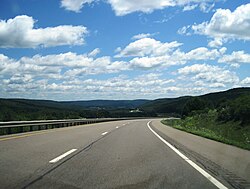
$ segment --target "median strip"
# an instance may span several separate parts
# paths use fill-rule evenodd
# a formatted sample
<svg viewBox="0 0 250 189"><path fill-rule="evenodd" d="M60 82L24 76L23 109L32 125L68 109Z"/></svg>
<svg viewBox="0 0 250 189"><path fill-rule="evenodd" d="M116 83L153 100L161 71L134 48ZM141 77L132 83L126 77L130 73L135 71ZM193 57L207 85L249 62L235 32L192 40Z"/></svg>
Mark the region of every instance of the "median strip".
<svg viewBox="0 0 250 189"><path fill-rule="evenodd" d="M78 149L72 149L63 154L57 157L50 161L48 162L51 163L55 163L67 156L76 151Z"/></svg>
<svg viewBox="0 0 250 189"><path fill-rule="evenodd" d="M176 148L171 144L164 139L159 135L151 128L149 124L152 122L150 120L147 124L148 127L153 134L154 134L164 143L176 153L189 164L199 172L211 182L220 189L227 189L227 187L225 186L212 176L196 164L192 161L186 156L183 154Z"/></svg>

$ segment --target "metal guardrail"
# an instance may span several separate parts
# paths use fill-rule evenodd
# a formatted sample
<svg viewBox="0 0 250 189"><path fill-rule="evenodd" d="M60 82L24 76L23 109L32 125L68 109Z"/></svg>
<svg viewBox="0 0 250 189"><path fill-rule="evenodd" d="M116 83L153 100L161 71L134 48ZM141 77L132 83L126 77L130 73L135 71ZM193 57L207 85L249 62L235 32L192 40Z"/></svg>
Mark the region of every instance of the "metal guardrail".
<svg viewBox="0 0 250 189"><path fill-rule="evenodd" d="M113 121L125 120L132 119L136 119L134 118L104 118L102 119L96 119L68 120L58 120L38 121L30 121L10 122L0 122L0 135L14 134L18 133L34 131L50 129L65 127L69 127L74 126L88 124L104 122Z"/></svg>

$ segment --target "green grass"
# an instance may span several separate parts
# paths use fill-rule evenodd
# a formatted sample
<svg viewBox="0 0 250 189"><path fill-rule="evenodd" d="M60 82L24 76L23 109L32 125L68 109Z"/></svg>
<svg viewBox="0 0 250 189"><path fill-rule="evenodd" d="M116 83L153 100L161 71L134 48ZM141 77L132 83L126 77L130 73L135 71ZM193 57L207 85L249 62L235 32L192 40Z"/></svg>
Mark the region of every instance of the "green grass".
<svg viewBox="0 0 250 189"><path fill-rule="evenodd" d="M171 120L162 120L163 125L164 124L180 130L200 136L217 141L228 144L232 145L245 149L250 150L250 129L249 125L245 126L244 127L240 125L240 122L226 122L222 123L217 121L217 112L213 110L211 110L206 114L202 114L186 117L185 119Z"/></svg>

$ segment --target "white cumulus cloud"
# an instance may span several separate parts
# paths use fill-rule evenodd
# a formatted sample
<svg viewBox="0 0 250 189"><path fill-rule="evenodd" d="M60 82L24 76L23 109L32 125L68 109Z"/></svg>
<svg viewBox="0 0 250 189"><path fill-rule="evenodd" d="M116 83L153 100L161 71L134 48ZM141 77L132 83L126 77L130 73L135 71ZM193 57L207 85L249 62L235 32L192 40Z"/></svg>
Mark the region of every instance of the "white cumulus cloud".
<svg viewBox="0 0 250 189"><path fill-rule="evenodd" d="M190 10L195 8L198 6L200 7L201 11L206 12L210 11L213 8L214 4L212 0L205 0L201 1L197 0L153 0L155 1L149 0L136 0L138 1L132 0L108 0L116 14L116 15L121 16L135 12L139 12L138 11L146 13L150 13L154 11L154 10L158 10L163 9L167 7L171 7L175 6L182 7L187 7L183 9Z"/></svg>
<svg viewBox="0 0 250 189"><path fill-rule="evenodd" d="M153 68L161 66L166 67L177 65L181 65L195 60L201 60L205 61L212 60L216 60L222 57L225 52L226 52L227 48L223 47L219 49L212 49L204 47L200 47L193 49L188 52L181 51L179 47L183 44L177 41L167 42L163 42L156 40L152 38L147 38L147 37L135 41L130 43L126 46L123 49L119 47L118 55L115 55L115 58L128 57L134 57L129 60L130 66L133 68L141 68L146 69Z"/></svg>
<svg viewBox="0 0 250 189"><path fill-rule="evenodd" d="M100 53L100 49L99 48L95 48L94 50L89 53L88 54L89 57L94 57L98 54Z"/></svg>
<svg viewBox="0 0 250 189"><path fill-rule="evenodd" d="M200 81L205 81L211 83L213 83L214 86L211 87L218 87L223 85L221 84L237 84L239 81L239 79L235 72L232 72L223 68L216 66L205 64L193 64L195 65L188 66L178 69L178 73L181 75L186 76L191 75L192 80L197 81L202 80ZM220 83L219 85L217 84Z"/></svg>
<svg viewBox="0 0 250 189"><path fill-rule="evenodd" d="M130 69L128 63L121 61L112 61L111 57L107 56L96 58L91 57L86 54L78 54L70 52L66 52L68 53L54 54L43 56L37 54L32 57L22 57L18 60L12 59L0 53L0 78L10 80L17 73L24 77L23 78L27 75L39 80L44 79L58 79L62 80L68 78L77 76L84 76L96 74L111 73L116 73L121 71Z"/></svg>
<svg viewBox="0 0 250 189"><path fill-rule="evenodd" d="M48 47L58 46L65 45L80 45L84 44L84 38L88 32L86 27L82 26L63 25L54 27L40 28L34 28L35 21L32 17L25 15L20 15L12 19L6 20L0 20L0 48L34 48L39 46Z"/></svg>
<svg viewBox="0 0 250 189"><path fill-rule="evenodd" d="M61 7L65 8L67 10L75 12L80 12L80 11L84 5L85 4L93 2L95 0L62 0L61 3Z"/></svg>
<svg viewBox="0 0 250 189"><path fill-rule="evenodd" d="M242 63L250 63L250 54L248 54L243 51L233 51L232 54L222 56L218 61L218 62L223 63L237 64Z"/></svg>
<svg viewBox="0 0 250 189"><path fill-rule="evenodd" d="M164 55L172 51L176 48L182 45L182 44L175 41L168 43L163 43L152 38L143 38L129 44L123 49L120 52L117 56L118 57L122 57L141 56L147 56L145 55L157 56Z"/></svg>
<svg viewBox="0 0 250 189"><path fill-rule="evenodd" d="M241 81L241 84L246 85L250 85L250 77L247 77Z"/></svg>
<svg viewBox="0 0 250 189"><path fill-rule="evenodd" d="M200 24L198 24L192 25L191 29L197 34L209 36L208 37L215 39L208 44L212 47L222 45L223 40L224 41L231 40L250 40L250 2L249 4L245 4L238 7L233 11L232 11L228 9L217 9L210 21L206 21ZM179 31L184 31L185 27L183 29Z"/></svg>
<svg viewBox="0 0 250 189"><path fill-rule="evenodd" d="M163 64L168 60L169 60L169 57L164 56L158 57L151 57L145 56L147 57L137 57L131 60L130 61L132 67L147 68L151 68L159 66Z"/></svg>
<svg viewBox="0 0 250 189"><path fill-rule="evenodd" d="M221 56L222 53L224 53L224 48L221 49L221 51L219 51L216 49L214 49L210 50L204 47L200 47L195 49L194 49L185 54L185 59L188 60L213 60Z"/></svg>
<svg viewBox="0 0 250 189"><path fill-rule="evenodd" d="M200 10L204 12L208 12L212 9L214 5L213 0L201 0L203 1L195 0L153 0L155 1L149 0L106 0L105 2L111 5L112 8L117 16L122 16L135 12L151 13L155 10L160 10L168 7L172 7L176 6L180 7L184 7L184 10L191 10L199 6ZM61 7L63 7L67 10L68 10L76 12L80 12L81 8L85 5L83 4L91 3L95 1L97 2L99 0L61 0Z"/></svg>
<svg viewBox="0 0 250 189"><path fill-rule="evenodd" d="M166 7L173 6L176 4L171 0L153 0L155 1L149 0L136 0L138 1L130 0L108 0L116 14L116 15L121 16L134 12L140 11L141 12L149 13L156 9L162 9Z"/></svg>
<svg viewBox="0 0 250 189"><path fill-rule="evenodd" d="M139 33L141 34L134 35L132 38L132 40L135 40L144 38L148 38L153 36L157 34L158 33Z"/></svg>
<svg viewBox="0 0 250 189"><path fill-rule="evenodd" d="M190 11L194 9L199 5L195 4L193 5L188 5L184 6L183 11Z"/></svg>

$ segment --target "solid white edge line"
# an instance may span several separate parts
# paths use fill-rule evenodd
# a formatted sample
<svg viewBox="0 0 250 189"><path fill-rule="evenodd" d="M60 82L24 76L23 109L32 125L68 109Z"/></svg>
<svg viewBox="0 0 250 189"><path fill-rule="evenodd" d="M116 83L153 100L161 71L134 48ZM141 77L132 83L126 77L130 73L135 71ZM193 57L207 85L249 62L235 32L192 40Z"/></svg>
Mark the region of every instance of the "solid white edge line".
<svg viewBox="0 0 250 189"><path fill-rule="evenodd" d="M105 132L100 135L105 135L109 132Z"/></svg>
<svg viewBox="0 0 250 189"><path fill-rule="evenodd" d="M51 163L55 163L67 156L72 153L76 151L78 149L72 149L63 154L57 157L50 161L48 162Z"/></svg>
<svg viewBox="0 0 250 189"><path fill-rule="evenodd" d="M221 183L216 179L204 170L196 164L183 154L181 152L168 142L159 135L151 128L149 124L152 122L150 120L147 124L148 128L150 129L152 133L156 135L159 139L169 147L175 152L183 159L199 172L211 182L220 189L229 189Z"/></svg>

